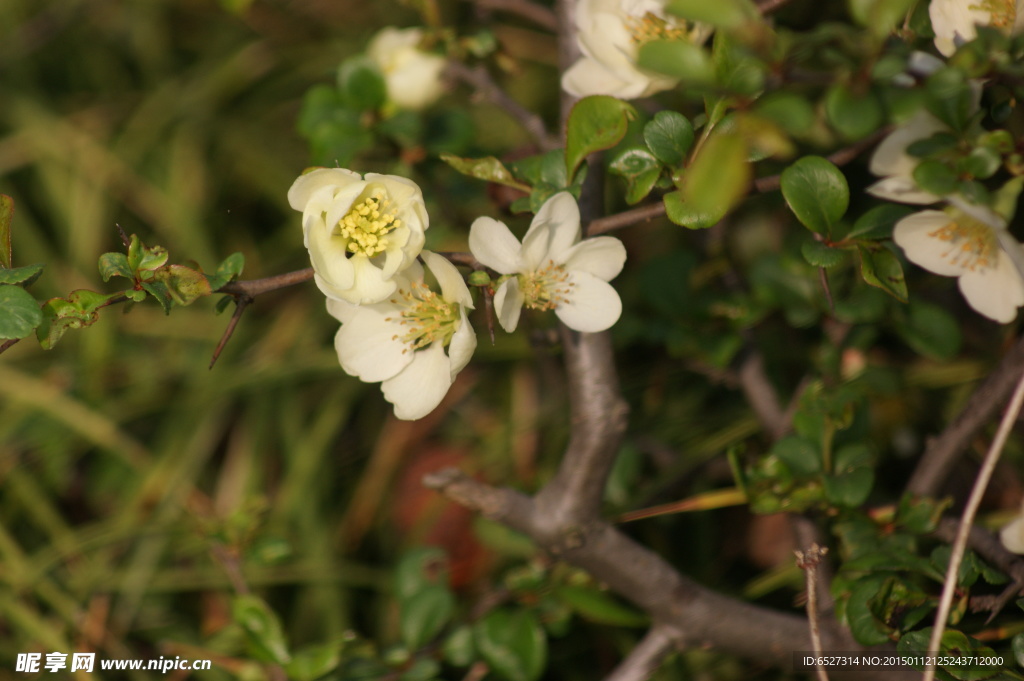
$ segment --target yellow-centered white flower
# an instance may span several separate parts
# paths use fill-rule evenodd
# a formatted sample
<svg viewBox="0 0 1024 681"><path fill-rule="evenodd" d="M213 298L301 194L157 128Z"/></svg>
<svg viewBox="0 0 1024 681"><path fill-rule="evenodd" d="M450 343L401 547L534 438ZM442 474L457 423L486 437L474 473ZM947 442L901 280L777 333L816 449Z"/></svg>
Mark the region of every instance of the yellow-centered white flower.
<svg viewBox="0 0 1024 681"><path fill-rule="evenodd" d="M935 35L934 42L937 49L945 56L951 56L959 46L974 39L977 35L976 26L980 25L998 28L1008 34L1018 34L1024 27L1024 0L932 0L929 6L929 14Z"/></svg>
<svg viewBox="0 0 1024 681"><path fill-rule="evenodd" d="M288 191L289 205L303 213L304 242L314 267L316 284L328 298L359 304L380 302L396 290L395 275L410 265L423 248L425 230L429 223L421 190L413 181L390 175L368 174L364 177L350 170L335 168L318 168L299 177Z"/></svg>
<svg viewBox="0 0 1024 681"><path fill-rule="evenodd" d="M990 209L968 203L952 195L947 200L952 204L946 211L926 210L907 216L896 224L893 235L895 243L901 247L910 261L936 274L958 277L958 286L969 305L982 315L1001 323L1008 323L1016 317L1018 307L1024 304L1024 280L1020 268L1024 261L1022 246L1008 233L1006 221Z"/></svg>
<svg viewBox="0 0 1024 681"><path fill-rule="evenodd" d="M416 28L399 29L394 27L385 27L375 35L368 46L367 54L380 70L385 82L388 99L401 108L416 110L425 108L436 102L443 93L443 83L442 74L446 65L446 59L439 55L423 51L419 47L423 38L423 30Z"/></svg>
<svg viewBox="0 0 1024 681"><path fill-rule="evenodd" d="M599 237L581 241L580 213L575 199L566 191L549 198L535 216L521 244L504 223L488 217L478 218L470 227L469 248L478 261L502 275L494 296L495 309L500 325L509 333L516 328L523 307L553 311L567 327L583 332L597 332L610 328L621 315L621 301L616 291L608 282L620 273L627 254L622 243L614 237Z"/></svg>
<svg viewBox="0 0 1024 681"><path fill-rule="evenodd" d="M443 257L424 250L421 256L438 283L440 293L431 290L424 281L424 269L416 262L397 277L398 287L388 300L374 304L356 305L340 300L327 300L328 312L343 323L335 338L335 346L342 369L365 382L381 382L384 398L394 405L395 416L404 420L416 420L429 414L443 399L457 375L467 364L476 347L476 337L467 317L467 310L474 308L470 292L458 270Z"/></svg>
<svg viewBox="0 0 1024 681"><path fill-rule="evenodd" d="M562 88L576 97L603 94L625 99L638 98L675 87L679 80L667 76L650 72L637 67L637 57L640 46L653 40L669 39L702 42L708 34L704 29L691 28L665 13L665 0L579 0L576 5L575 18L578 45L583 55L563 75Z"/></svg>

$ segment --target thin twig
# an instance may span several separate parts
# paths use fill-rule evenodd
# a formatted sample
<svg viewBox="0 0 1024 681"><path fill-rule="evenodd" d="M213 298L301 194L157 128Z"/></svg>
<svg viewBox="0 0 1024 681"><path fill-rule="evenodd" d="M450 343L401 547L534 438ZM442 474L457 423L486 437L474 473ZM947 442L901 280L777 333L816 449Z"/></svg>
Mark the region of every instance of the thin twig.
<svg viewBox="0 0 1024 681"><path fill-rule="evenodd" d="M786 4L791 0L759 0L756 4L758 11L762 14L767 14L773 12Z"/></svg>
<svg viewBox="0 0 1024 681"><path fill-rule="evenodd" d="M14 339L9 339L0 344L0 354L1 354L14 345L18 343L22 339L18 338L12 338Z"/></svg>
<svg viewBox="0 0 1024 681"><path fill-rule="evenodd" d="M560 147L560 140L549 133L542 118L520 104L498 85L484 66L470 67L456 60L450 60L447 69L449 74L471 86L483 97L502 109L518 122L542 150L548 151Z"/></svg>
<svg viewBox="0 0 1024 681"><path fill-rule="evenodd" d="M556 33L559 28L558 19L554 12L547 8L528 0L472 0L480 8L515 14L524 18L543 28Z"/></svg>
<svg viewBox="0 0 1024 681"><path fill-rule="evenodd" d="M996 434L986 455L962 515L959 529L952 547L938 610L929 643L928 652L938 652L951 607L956 588L960 564L963 558L971 529L979 506L1007 439L1024 403L1024 373L1018 375L1018 381L1009 405L1004 414ZM936 670L935 664L930 664L925 668L924 681L933 681Z"/></svg>
<svg viewBox="0 0 1024 681"><path fill-rule="evenodd" d="M305 269L253 280L244 280L230 282L214 292L235 296L246 296L253 297L265 293L312 280L314 276L314 268Z"/></svg>
<svg viewBox="0 0 1024 681"><path fill-rule="evenodd" d="M823 666L820 662L824 649L822 644L817 599L817 567L828 550L813 542L807 551L795 551L797 566L805 571L807 594L807 601L806 608L808 615L810 634L814 654L817 659L816 671L819 681L828 681L828 676Z"/></svg>
<svg viewBox="0 0 1024 681"><path fill-rule="evenodd" d="M237 325L241 317L247 306L254 300L248 296L241 295L236 297L236 306L231 318L219 342L214 351L208 368L212 369L225 346L232 336Z"/></svg>
<svg viewBox="0 0 1024 681"><path fill-rule="evenodd" d="M907 485L907 492L920 496L935 496L966 446L980 429L990 421L1013 388L1016 377L1024 370L1024 337L1021 337L1013 348L1002 359L996 367L973 393L956 419L945 428L941 434L929 442Z"/></svg>
<svg viewBox="0 0 1024 681"><path fill-rule="evenodd" d="M671 633L661 626L656 625L650 629L644 637L604 681L646 681L657 670L665 656L672 650L673 644Z"/></svg>

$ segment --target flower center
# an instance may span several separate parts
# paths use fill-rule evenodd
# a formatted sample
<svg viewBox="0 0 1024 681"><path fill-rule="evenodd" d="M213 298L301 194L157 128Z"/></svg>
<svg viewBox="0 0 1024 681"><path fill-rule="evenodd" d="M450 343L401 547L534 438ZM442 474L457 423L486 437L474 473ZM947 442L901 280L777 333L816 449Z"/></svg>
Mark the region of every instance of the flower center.
<svg viewBox="0 0 1024 681"><path fill-rule="evenodd" d="M393 337L410 345L413 351L430 345L440 339L445 346L449 345L452 337L461 325L460 304L447 302L421 282L414 282L409 290L402 289L398 291L399 298L393 298L390 302L397 304L404 304L400 324L408 329L406 335Z"/></svg>
<svg viewBox="0 0 1024 681"><path fill-rule="evenodd" d="M550 259L545 266L535 271L518 275L519 285L524 298L524 305L530 309L554 310L561 304L569 302L571 291L573 285L569 280L569 275L566 271L564 265L557 265Z"/></svg>
<svg viewBox="0 0 1024 681"><path fill-rule="evenodd" d="M969 9L987 12L990 16L990 25L999 28L1006 29L1014 25L1016 17L1016 0L982 0L976 4L969 5Z"/></svg>
<svg viewBox="0 0 1024 681"><path fill-rule="evenodd" d="M360 254L372 257L386 250L390 241L386 235L401 225L401 220L397 219L395 211L389 209L391 205L384 192L378 191L369 197L353 205L347 213L339 220L338 229L342 238L349 240L345 248L353 254Z"/></svg>
<svg viewBox="0 0 1024 681"><path fill-rule="evenodd" d="M688 35L686 30L669 21L650 12L646 12L642 17L628 17L624 23L634 42L639 46L655 40L686 40Z"/></svg>
<svg viewBox="0 0 1024 681"><path fill-rule="evenodd" d="M992 269L997 265L999 244L997 236L991 227L966 215L961 215L928 235L948 244L948 248L941 257L954 265L969 271Z"/></svg>

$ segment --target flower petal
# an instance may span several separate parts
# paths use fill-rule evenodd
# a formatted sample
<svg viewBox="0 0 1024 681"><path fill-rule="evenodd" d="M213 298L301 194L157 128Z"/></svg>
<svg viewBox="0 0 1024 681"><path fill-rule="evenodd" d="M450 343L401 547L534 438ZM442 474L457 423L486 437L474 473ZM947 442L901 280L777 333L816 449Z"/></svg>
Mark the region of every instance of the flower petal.
<svg viewBox="0 0 1024 681"><path fill-rule="evenodd" d="M465 308L473 309L474 305L470 292L462 276L454 265L445 258L430 251L423 251L420 255L436 279L441 289L441 296L445 301L458 304Z"/></svg>
<svg viewBox="0 0 1024 681"><path fill-rule="evenodd" d="M343 324L350 320L362 309L361 306L356 305L343 300L330 298L326 298L326 307L329 314Z"/></svg>
<svg viewBox="0 0 1024 681"><path fill-rule="evenodd" d="M587 272L604 281L608 281L617 276L621 271L627 256L625 248L621 241L614 237L598 237L584 240L567 250L564 264L567 270Z"/></svg>
<svg viewBox="0 0 1024 681"><path fill-rule="evenodd" d="M899 175L909 178L920 160L907 154L907 147L914 142L927 138L937 132L948 130L947 126L926 110L922 109L904 123L900 125L881 142L873 154L868 168L873 174L881 176Z"/></svg>
<svg viewBox="0 0 1024 681"><path fill-rule="evenodd" d="M409 344L399 340L406 330L401 324L401 312L396 306L361 306L358 312L342 325L335 337L335 346L342 368L348 373L365 382L379 382L393 377L411 363L415 354Z"/></svg>
<svg viewBox="0 0 1024 681"><path fill-rule="evenodd" d="M403 420L416 420L425 416L435 409L447 392L452 382L450 361L440 341L436 341L428 347L415 352L411 363L398 374L382 383L382 389L385 399L393 404L396 417Z"/></svg>
<svg viewBox="0 0 1024 681"><path fill-rule="evenodd" d="M300 176L294 181L287 194L289 203L293 209L303 211L314 192L327 186L343 187L354 182L358 182L362 179L359 174L350 170L338 168L318 168Z"/></svg>
<svg viewBox="0 0 1024 681"><path fill-rule="evenodd" d="M580 240L581 234L579 207L575 199L567 192L559 192L545 201L531 223L530 227L523 239L523 266L529 270L534 270L550 258L559 264L564 261L563 256L567 250Z"/></svg>
<svg viewBox="0 0 1024 681"><path fill-rule="evenodd" d="M949 258L950 244L932 235L951 222L951 217L942 211L926 210L905 217L896 224L893 234L894 242L902 248L910 261L934 273L945 276L958 276L964 273L964 268L960 265L954 264Z"/></svg>
<svg viewBox="0 0 1024 681"><path fill-rule="evenodd" d="M365 255L356 254L349 259L354 271L354 286L339 297L357 304L372 304L384 300L397 289L397 284L394 279L385 279L381 270L376 266Z"/></svg>
<svg viewBox="0 0 1024 681"><path fill-rule="evenodd" d="M518 278L513 277L502 283L495 293L493 302L499 323L506 332L512 333L517 326L525 299L519 285Z"/></svg>
<svg viewBox="0 0 1024 681"><path fill-rule="evenodd" d="M448 352L451 364L451 377L454 382L455 377L468 363L477 345L477 337L468 320L465 308L460 311L460 326L453 336L448 347Z"/></svg>
<svg viewBox="0 0 1024 681"><path fill-rule="evenodd" d="M347 292L351 290L355 281L355 272L352 261L346 257L342 240L328 235L323 228L315 228L308 233L309 243L308 249L311 262L316 273L316 284L327 297L346 299Z"/></svg>
<svg viewBox="0 0 1024 681"><path fill-rule="evenodd" d="M886 200L910 204L921 205L931 204L939 201L940 197L924 191L920 189L910 176L890 176L876 182L869 186L866 190L869 194Z"/></svg>
<svg viewBox="0 0 1024 681"><path fill-rule="evenodd" d="M469 248L474 257L481 263L501 274L511 274L517 272L520 262L520 255L521 247L520 243L505 224L489 217L480 217L473 222L470 228L469 239Z"/></svg>
<svg viewBox="0 0 1024 681"><path fill-rule="evenodd" d="M959 279L959 287L965 299L974 310L987 317L1001 323L1008 323L1014 320L1017 314L1017 308L1024 304L1024 282L1006 253L1000 249L998 262L994 268L980 269L965 272Z"/></svg>
<svg viewBox="0 0 1024 681"><path fill-rule="evenodd" d="M1018 516L1000 530L1000 539L1003 545L1008 551L1018 554L1024 554L1024 517Z"/></svg>
<svg viewBox="0 0 1024 681"><path fill-rule="evenodd" d="M565 325L574 330L584 332L598 332L610 328L620 317L622 309L621 299L613 287L600 279L585 272L569 272L572 289L571 297L568 302L560 304L555 310L556 314Z"/></svg>

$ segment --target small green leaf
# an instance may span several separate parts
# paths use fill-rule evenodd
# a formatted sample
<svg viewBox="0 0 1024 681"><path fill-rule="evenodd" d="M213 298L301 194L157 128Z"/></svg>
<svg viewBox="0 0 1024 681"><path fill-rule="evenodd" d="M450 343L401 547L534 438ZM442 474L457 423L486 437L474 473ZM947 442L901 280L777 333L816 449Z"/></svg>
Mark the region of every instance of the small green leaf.
<svg viewBox="0 0 1024 681"><path fill-rule="evenodd" d="M448 581L447 557L443 550L433 547L426 547L407 552L401 558L395 570L395 591L400 602L411 598L424 589L438 585L446 585Z"/></svg>
<svg viewBox="0 0 1024 681"><path fill-rule="evenodd" d="M793 93L781 92L775 92L767 95L757 101L753 109L754 113L773 122L790 135L797 137L805 137L813 130L815 123L815 114L814 109L806 98Z"/></svg>
<svg viewBox="0 0 1024 681"><path fill-rule="evenodd" d="M835 248L813 239L809 239L804 241L801 247L801 252L804 258L808 263L817 267L831 268L837 265L844 261L846 254L844 249Z"/></svg>
<svg viewBox="0 0 1024 681"><path fill-rule="evenodd" d="M930 75L926 83L926 105L929 111L955 131L963 131L973 116L974 98L969 80L963 71L954 67L945 67Z"/></svg>
<svg viewBox="0 0 1024 681"><path fill-rule="evenodd" d="M365 55L359 55L345 60L339 67L337 79L339 92L343 102L352 108L361 111L376 110L382 106L387 96L386 84L375 62Z"/></svg>
<svg viewBox="0 0 1024 681"><path fill-rule="evenodd" d="M889 634L893 631L877 619L871 609L870 602L882 589L885 578L874 576L859 580L854 584L846 605L846 617L851 633L858 642L864 645L878 645L891 642Z"/></svg>
<svg viewBox="0 0 1024 681"><path fill-rule="evenodd" d="M714 212L699 212L683 200L681 191L674 191L664 195L663 200L666 210L666 216L674 223L692 229L705 229L717 224L724 216L727 210L721 210Z"/></svg>
<svg viewBox="0 0 1024 681"><path fill-rule="evenodd" d="M1017 666L1024 667L1024 632L1015 634L1011 641L1011 647Z"/></svg>
<svg viewBox="0 0 1024 681"><path fill-rule="evenodd" d="M978 179L988 179L998 171L1002 165L1002 156L991 148L981 146L973 148L969 154L957 163L957 169L960 173L969 175Z"/></svg>
<svg viewBox="0 0 1024 681"><path fill-rule="evenodd" d="M746 23L760 21L761 15L756 6L749 0L668 0L665 8L667 12L690 21L709 24L718 28L736 28Z"/></svg>
<svg viewBox="0 0 1024 681"><path fill-rule="evenodd" d="M252 655L261 661L283 665L288 664L291 659L284 633L279 618L264 601L255 595L248 594L235 597L232 606L232 619L240 625L245 633Z"/></svg>
<svg viewBox="0 0 1024 681"><path fill-rule="evenodd" d="M941 161L929 158L921 161L914 169L912 174L914 180L921 189L938 196L944 196L955 192L960 179L957 172Z"/></svg>
<svg viewBox="0 0 1024 681"><path fill-rule="evenodd" d="M547 640L543 629L533 612L522 609L500 608L492 611L474 625L473 630L475 646L494 673L509 681L536 681L544 670L547 660Z"/></svg>
<svg viewBox="0 0 1024 681"><path fill-rule="evenodd" d="M476 652L473 642L473 632L469 626L463 625L458 627L448 635L442 647L442 653L446 661L454 666L463 667L469 666L476 656Z"/></svg>
<svg viewBox="0 0 1024 681"><path fill-rule="evenodd" d="M876 96L871 91L859 96L844 85L838 84L830 88L825 98L825 109L829 122L841 135L850 140L856 140L864 137L883 125L885 115L882 105Z"/></svg>
<svg viewBox="0 0 1024 681"><path fill-rule="evenodd" d="M88 290L75 290L66 299L54 298L45 302L42 307L43 320L36 330L37 338L44 349L51 349L59 340L66 330L86 327L98 320L98 310L112 299L122 294L117 293L103 294Z"/></svg>
<svg viewBox="0 0 1024 681"><path fill-rule="evenodd" d="M14 211L14 200L9 196L0 193L0 268L7 269L13 267L13 262L11 238L12 226Z"/></svg>
<svg viewBox="0 0 1024 681"><path fill-rule="evenodd" d="M143 289L156 299L161 306L165 313L169 315L173 306L174 301L167 287L163 282L157 281L147 281L142 283Z"/></svg>
<svg viewBox="0 0 1024 681"><path fill-rule="evenodd" d="M857 23L869 29L874 36L880 39L887 37L898 23L902 22L913 5L915 0L848 0L850 13Z"/></svg>
<svg viewBox="0 0 1024 681"><path fill-rule="evenodd" d="M564 585L556 587L554 594L557 598L585 619L594 622L613 626L634 627L640 627L647 626L650 622L650 618L646 615L622 604L606 592L580 586Z"/></svg>
<svg viewBox="0 0 1024 681"><path fill-rule="evenodd" d="M498 158L491 156L480 158L462 158L446 153L440 154L440 159L462 174L482 180L512 187L525 192L530 192L532 187L517 180Z"/></svg>
<svg viewBox="0 0 1024 681"><path fill-rule="evenodd" d="M929 358L942 361L950 359L959 352L962 338L959 324L955 317L939 306L916 300L909 306L907 320L896 328L907 344L917 352Z"/></svg>
<svg viewBox="0 0 1024 681"><path fill-rule="evenodd" d="M897 256L886 248L879 248L873 251L862 245L858 247L861 258L861 273L864 281L885 291L901 302L907 303L908 293L902 267Z"/></svg>
<svg viewBox="0 0 1024 681"><path fill-rule="evenodd" d="M153 271L163 266L168 260L168 252L162 246L155 246L151 248L147 248L137 235L132 235L127 258L129 266L133 272Z"/></svg>
<svg viewBox="0 0 1024 681"><path fill-rule="evenodd" d="M819 447L803 438L795 436L788 436L775 443L770 453L786 464L793 473L799 475L809 475L820 471L822 462Z"/></svg>
<svg viewBox="0 0 1024 681"><path fill-rule="evenodd" d="M422 589L401 602L401 613L400 630L403 643L411 650L417 650L431 641L448 622L454 612L455 604L454 597L446 587L439 585L431 585Z"/></svg>
<svg viewBox="0 0 1024 681"><path fill-rule="evenodd" d="M660 111L644 126L643 137L649 149L659 161L670 167L677 167L682 165L694 141L694 135L693 126L687 118L678 112L670 111Z"/></svg>
<svg viewBox="0 0 1024 681"><path fill-rule="evenodd" d="M116 276L124 277L133 280L135 276L129 264L127 256L123 253L109 252L101 255L98 262L99 273L105 282Z"/></svg>
<svg viewBox="0 0 1024 681"><path fill-rule="evenodd" d="M565 157L566 176L570 178L574 177L577 169L587 156L594 152L610 148L619 143L627 132L629 120L634 119L637 115L635 108L626 102L606 95L596 95L581 99L573 107L567 120Z"/></svg>
<svg viewBox="0 0 1024 681"><path fill-rule="evenodd" d="M900 220L913 212L913 208L887 203L869 210L856 220L847 238L852 239L877 240L891 238L894 225Z"/></svg>
<svg viewBox="0 0 1024 681"><path fill-rule="evenodd" d="M182 306L187 306L199 298L212 294L211 286L205 275L197 270L181 265L169 265L159 270L157 274L157 280L165 285L168 294L175 303Z"/></svg>
<svg viewBox="0 0 1024 681"><path fill-rule="evenodd" d="M701 47L689 42L673 40L652 40L641 46L638 52L637 63L641 68L653 71L677 78L685 84L693 86L712 86L716 80L716 71L715 66L707 52Z"/></svg>
<svg viewBox="0 0 1024 681"><path fill-rule="evenodd" d="M681 189L683 202L697 215L722 216L734 207L748 193L752 172L748 157L748 145L742 137L735 134L724 133L712 135L702 147L684 175Z"/></svg>
<svg viewBox="0 0 1024 681"><path fill-rule="evenodd" d="M23 286L29 286L39 277L44 267L41 263L17 268L9 269L4 269L0 268L0 284L19 284Z"/></svg>
<svg viewBox="0 0 1024 681"><path fill-rule="evenodd" d="M861 444L843 446L836 454L832 474L823 479L826 496L831 503L847 507L856 507L864 503L871 491L874 481L874 472L872 467L870 450Z"/></svg>
<svg viewBox="0 0 1024 681"><path fill-rule="evenodd" d="M849 204L849 189L846 179L840 170L827 159L817 156L805 156L784 170L780 179L781 190L786 201L792 211L804 226L814 232L828 235L845 213Z"/></svg>
<svg viewBox="0 0 1024 681"><path fill-rule="evenodd" d="M28 336L43 322L43 316L39 304L32 295L20 286L5 284L0 284L0 339L19 339Z"/></svg>
<svg viewBox="0 0 1024 681"><path fill-rule="evenodd" d="M244 269L244 254L237 252L230 255L219 264L214 274L206 274L210 287L212 291L217 291L230 282L238 278Z"/></svg>
<svg viewBox="0 0 1024 681"><path fill-rule="evenodd" d="M305 648L297 652L285 666L288 678L293 681L315 681L337 668L341 661L341 656L344 642L335 642Z"/></svg>
<svg viewBox="0 0 1024 681"><path fill-rule="evenodd" d="M609 172L624 177L627 181L627 188L626 201L631 205L636 204L650 193L661 174L661 163L644 147L630 147L619 151L609 165Z"/></svg>

